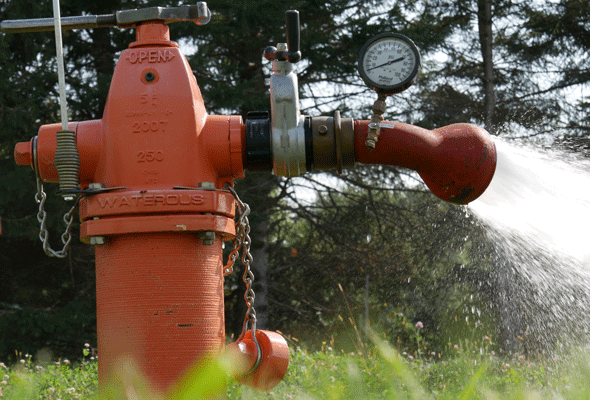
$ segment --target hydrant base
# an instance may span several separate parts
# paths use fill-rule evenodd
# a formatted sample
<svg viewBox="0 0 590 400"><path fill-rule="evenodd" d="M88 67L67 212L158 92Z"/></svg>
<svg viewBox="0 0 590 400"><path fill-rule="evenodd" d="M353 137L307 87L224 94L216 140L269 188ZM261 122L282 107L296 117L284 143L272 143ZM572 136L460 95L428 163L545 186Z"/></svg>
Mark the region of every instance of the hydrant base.
<svg viewBox="0 0 590 400"><path fill-rule="evenodd" d="M99 365L99 381L101 385L106 385L120 357L132 358L143 369L139 372L157 389L165 392L197 360L205 356L216 356L222 348L224 341L224 301L221 238L215 239L212 245L204 245L197 235L180 235L176 233L151 233L113 236L102 246L96 248L98 346L100 350Z"/></svg>

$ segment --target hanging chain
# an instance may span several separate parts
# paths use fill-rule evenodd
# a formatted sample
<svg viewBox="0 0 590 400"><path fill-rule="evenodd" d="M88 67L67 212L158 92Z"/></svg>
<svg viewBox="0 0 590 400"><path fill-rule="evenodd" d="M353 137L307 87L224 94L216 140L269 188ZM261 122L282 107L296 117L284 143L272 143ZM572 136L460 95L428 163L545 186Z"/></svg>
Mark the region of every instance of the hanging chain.
<svg viewBox="0 0 590 400"><path fill-rule="evenodd" d="M228 261L224 268L224 276L231 274L233 270L233 266L238 256L240 249L242 249L242 255L241 260L245 268L243 276L243 280L246 285L246 289L244 297L247 307L241 333L237 340L238 342L242 341L248 330L250 329L252 338L257 350L257 359L251 369L242 375L246 376L256 371L260 364L262 357L262 351L256 336L256 312L254 307L255 293L252 287L255 278L251 268L253 258L250 251L251 241L249 234L250 228L248 217L250 213L250 208L247 203L242 202L237 193L231 185L226 184L225 189L232 193L236 201L238 218L236 222L236 235L233 248L229 256Z"/></svg>
<svg viewBox="0 0 590 400"><path fill-rule="evenodd" d="M39 210L37 214L37 219L40 224L40 228L39 237L43 245L43 250L49 257L66 258L69 246L72 239L71 232L73 221L73 215L81 197L77 196L71 209L63 216L63 220L66 225L66 230L61 236L61 240L63 244L63 249L56 251L51 248L48 240L49 234L46 225L47 213L44 208L45 203L47 196L43 189L43 185L39 175L36 160L36 155L34 155L34 167L36 178L37 192L34 197L39 206ZM60 110L62 126L62 131L68 131L68 123L64 68L61 19L59 0L53 0L54 26L56 45L56 55L58 70L58 77L60 100ZM56 154L62 146L60 142L59 131L57 138L58 144ZM59 174L60 170L60 166L56 165ZM36 149L36 139L33 148ZM75 149L75 135L73 145ZM60 175L60 182L64 180ZM76 170L76 178L78 171Z"/></svg>
<svg viewBox="0 0 590 400"><path fill-rule="evenodd" d="M63 216L63 220L66 225L66 230L61 236L61 240L63 244L63 248L57 252L50 247L48 240L49 234L46 225L47 213L44 209L44 206L47 196L43 189L43 185L39 176L36 173L37 191L34 198L39 205L39 210L37 215L37 219L40 224L40 230L39 237L43 245L43 250L48 256L60 258L65 258L67 255L68 249L72 239L71 230L74 218L74 213L81 197L78 196L70 210Z"/></svg>
<svg viewBox="0 0 590 400"><path fill-rule="evenodd" d="M244 247L245 237L244 239L245 233L250 231L248 216L250 212L249 206L241 201L233 188L227 183L225 187L234 197L238 208L237 211L238 217L235 226L236 236L233 243L233 248L228 258L228 261L223 270L225 277L232 273L235 262L239 255L240 248L244 248L245 253L249 253L249 245L247 249Z"/></svg>
<svg viewBox="0 0 590 400"><path fill-rule="evenodd" d="M250 207L240 199L235 190L228 183L224 187L231 192L236 201L238 218L236 222L236 236L232 251L229 256L228 261L224 269L224 276L229 275L233 270L233 266L238 256L240 249L242 249L242 255L241 260L245 268L243 276L243 280L246 285L246 289L244 297L247 307L247 309L240 339L245 335L249 324L252 331L254 340L256 340L254 333L256 329L256 312L254 307L255 293L252 287L255 278L251 268L253 258L250 251L251 241L249 234L250 228L248 217L250 213Z"/></svg>

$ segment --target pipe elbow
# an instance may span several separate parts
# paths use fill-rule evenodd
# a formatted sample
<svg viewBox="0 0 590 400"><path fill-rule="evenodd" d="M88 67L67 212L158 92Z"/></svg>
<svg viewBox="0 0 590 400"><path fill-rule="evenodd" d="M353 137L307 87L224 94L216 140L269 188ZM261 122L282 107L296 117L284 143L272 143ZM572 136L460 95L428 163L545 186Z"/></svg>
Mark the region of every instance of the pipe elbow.
<svg viewBox="0 0 590 400"><path fill-rule="evenodd" d="M355 121L355 160L362 163L395 165L417 171L430 190L438 197L446 201L458 204L466 204L476 199L486 190L494 175L496 164L496 149L490 135L483 129L470 124L455 124L436 129L431 131L404 123L384 123L375 149L369 153L364 144L369 121Z"/></svg>

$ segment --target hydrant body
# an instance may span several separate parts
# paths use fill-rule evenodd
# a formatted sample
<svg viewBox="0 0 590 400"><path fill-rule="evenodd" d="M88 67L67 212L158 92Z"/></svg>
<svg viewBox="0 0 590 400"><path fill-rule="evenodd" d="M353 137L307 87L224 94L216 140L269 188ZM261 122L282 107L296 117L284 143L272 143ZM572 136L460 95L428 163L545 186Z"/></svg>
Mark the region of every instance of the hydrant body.
<svg viewBox="0 0 590 400"><path fill-rule="evenodd" d="M205 355L218 355L225 341L222 241L234 238L234 199L231 193L219 189L243 175L242 154L242 119L238 116L208 116L198 86L188 63L175 44L169 40L167 24L146 23L137 27L137 41L122 53L116 67L102 120L71 123L69 128L75 131L81 159L80 181L82 189L96 189L80 200L81 241L96 245L96 267L98 346L100 350L99 382L106 383L119 357L130 356L143 368L142 372L160 391L168 388L196 361ZM59 123L41 127L36 144L37 170L44 181L55 182L58 178L53 161Z"/></svg>
<svg viewBox="0 0 590 400"><path fill-rule="evenodd" d="M122 53L115 71L103 118L100 155L92 181L107 188L120 187L125 189L83 197L80 209L81 237L89 242L93 238L104 238L104 244L96 247L98 347L100 351L99 380L105 382L118 357L128 354L141 365L148 380L160 390L168 389L195 361L206 355L218 355L225 341L222 242L234 236L234 202L231 194L213 190L241 175L241 117L223 117L208 121L200 91L188 63L175 44L169 41L167 24L149 23L137 26L137 41ZM232 158L232 145L238 154Z"/></svg>

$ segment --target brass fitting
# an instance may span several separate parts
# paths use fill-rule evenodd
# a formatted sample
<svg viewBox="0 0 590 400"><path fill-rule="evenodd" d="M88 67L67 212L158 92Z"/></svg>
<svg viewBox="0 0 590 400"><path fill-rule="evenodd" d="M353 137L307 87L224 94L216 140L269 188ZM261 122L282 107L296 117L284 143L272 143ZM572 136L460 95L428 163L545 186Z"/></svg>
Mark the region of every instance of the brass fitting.
<svg viewBox="0 0 590 400"><path fill-rule="evenodd" d="M341 173L344 166L351 166L355 164L354 143L354 121L350 118L341 119L339 111L335 111L334 117L311 117L311 124L313 140L313 161L315 170L324 170L336 167L339 174Z"/></svg>
<svg viewBox="0 0 590 400"><path fill-rule="evenodd" d="M375 147L380 133L380 124L384 119L383 115L386 109L386 99L387 95L379 92L378 98L375 102L372 109L373 113L370 122L368 126L368 132L365 144L368 151L372 151Z"/></svg>

